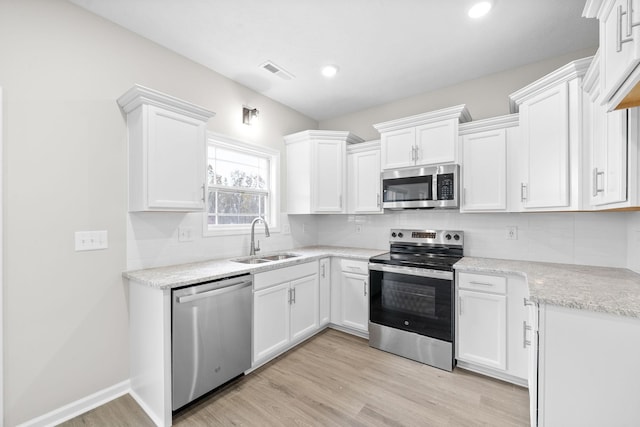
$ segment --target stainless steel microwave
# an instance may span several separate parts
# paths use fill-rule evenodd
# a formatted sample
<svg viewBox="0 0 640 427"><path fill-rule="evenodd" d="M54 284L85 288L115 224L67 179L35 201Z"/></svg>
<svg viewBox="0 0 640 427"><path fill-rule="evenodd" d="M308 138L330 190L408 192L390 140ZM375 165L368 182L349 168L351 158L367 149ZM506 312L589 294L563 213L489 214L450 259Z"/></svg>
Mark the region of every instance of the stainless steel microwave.
<svg viewBox="0 0 640 427"><path fill-rule="evenodd" d="M454 209L459 208L459 165L450 164L448 165L432 166L386 171L382 173L383 209L418 209L437 208Z"/></svg>

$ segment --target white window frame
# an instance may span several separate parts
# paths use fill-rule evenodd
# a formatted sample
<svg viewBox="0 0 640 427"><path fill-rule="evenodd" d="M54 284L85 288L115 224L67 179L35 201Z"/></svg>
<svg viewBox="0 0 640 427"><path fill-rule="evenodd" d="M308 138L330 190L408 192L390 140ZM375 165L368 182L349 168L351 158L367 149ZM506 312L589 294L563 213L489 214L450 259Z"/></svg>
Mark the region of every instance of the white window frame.
<svg viewBox="0 0 640 427"><path fill-rule="evenodd" d="M211 132L207 132L207 142L205 150L207 154L205 157L205 172L208 168L208 148L212 145L223 148L239 151L258 156L269 157L269 195L268 200L271 217L268 222L269 232L280 232L280 152L268 147L256 145L232 138L224 135ZM205 175L205 181L207 185L205 189L205 208L203 216L203 236L210 236L233 235L244 235L250 233L250 224L234 224L209 226L208 221L208 200L209 194L208 187L208 176ZM261 226L257 230L262 230L265 228Z"/></svg>

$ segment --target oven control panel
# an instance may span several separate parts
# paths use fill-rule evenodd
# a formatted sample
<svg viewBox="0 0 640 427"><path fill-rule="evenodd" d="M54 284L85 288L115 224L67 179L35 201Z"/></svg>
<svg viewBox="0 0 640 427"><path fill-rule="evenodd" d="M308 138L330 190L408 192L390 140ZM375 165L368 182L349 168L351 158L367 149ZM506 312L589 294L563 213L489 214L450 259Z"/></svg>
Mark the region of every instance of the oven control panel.
<svg viewBox="0 0 640 427"><path fill-rule="evenodd" d="M457 230L424 230L402 229L391 229L389 243L422 243L433 244L462 245L463 241L464 232Z"/></svg>

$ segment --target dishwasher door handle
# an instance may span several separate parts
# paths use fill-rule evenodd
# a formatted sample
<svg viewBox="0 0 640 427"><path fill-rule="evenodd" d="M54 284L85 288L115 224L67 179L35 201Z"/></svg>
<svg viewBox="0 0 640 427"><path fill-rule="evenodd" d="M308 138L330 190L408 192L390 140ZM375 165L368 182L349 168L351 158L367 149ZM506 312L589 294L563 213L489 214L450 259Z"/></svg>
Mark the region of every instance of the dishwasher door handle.
<svg viewBox="0 0 640 427"><path fill-rule="evenodd" d="M252 282L251 280L247 280L233 285L219 288L199 293L188 295L182 296L177 298L177 303L184 303L198 300L234 291L249 286L251 286Z"/></svg>

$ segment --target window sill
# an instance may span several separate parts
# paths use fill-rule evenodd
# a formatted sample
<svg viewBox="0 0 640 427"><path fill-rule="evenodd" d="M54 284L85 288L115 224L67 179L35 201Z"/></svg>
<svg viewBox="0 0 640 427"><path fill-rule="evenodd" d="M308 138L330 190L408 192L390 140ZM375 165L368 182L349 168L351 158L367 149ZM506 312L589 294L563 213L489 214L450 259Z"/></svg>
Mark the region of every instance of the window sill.
<svg viewBox="0 0 640 427"><path fill-rule="evenodd" d="M203 233L203 237L215 237L219 236L242 235L250 235L251 231L250 227L234 227L215 229L216 230L209 229L205 226ZM255 236L264 235L264 224L258 223L255 227ZM280 233L282 229L278 226L274 227L269 227L270 233Z"/></svg>

